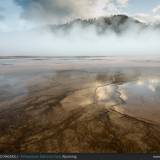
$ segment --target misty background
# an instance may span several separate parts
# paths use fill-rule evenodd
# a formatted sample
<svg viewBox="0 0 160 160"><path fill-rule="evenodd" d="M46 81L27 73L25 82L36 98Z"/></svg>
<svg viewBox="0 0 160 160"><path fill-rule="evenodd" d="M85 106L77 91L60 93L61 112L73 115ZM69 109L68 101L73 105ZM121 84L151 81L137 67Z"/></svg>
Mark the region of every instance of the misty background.
<svg viewBox="0 0 160 160"><path fill-rule="evenodd" d="M133 55L157 55L160 51L160 3L156 0L150 1L138 0L83 0L79 1L71 0L7 0L4 2L0 1L0 56L79 56L90 56Z"/></svg>

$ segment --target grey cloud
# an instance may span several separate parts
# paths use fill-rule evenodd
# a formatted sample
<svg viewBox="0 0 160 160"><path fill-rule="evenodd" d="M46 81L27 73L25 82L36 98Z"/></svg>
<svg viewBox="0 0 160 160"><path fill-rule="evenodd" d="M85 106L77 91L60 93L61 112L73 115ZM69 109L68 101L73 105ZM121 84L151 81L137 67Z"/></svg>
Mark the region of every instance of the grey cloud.
<svg viewBox="0 0 160 160"><path fill-rule="evenodd" d="M0 7L0 20L3 20L5 18L1 13L3 12L4 8L2 7Z"/></svg>
<svg viewBox="0 0 160 160"><path fill-rule="evenodd" d="M2 15L0 15L0 20L3 20L4 18L4 16Z"/></svg>
<svg viewBox="0 0 160 160"><path fill-rule="evenodd" d="M65 1L61 0L23 0L25 1L19 0L15 0L15 2L23 8L23 12L22 17L26 19L29 19L43 21L55 21L60 20L69 16L71 16L71 15L73 11L72 6L68 3L67 2L68 0Z"/></svg>
<svg viewBox="0 0 160 160"><path fill-rule="evenodd" d="M51 23L49 24L55 23L59 23L73 19L78 18L89 18L98 16L101 14L107 14L107 12L112 12L110 7L108 11L106 8L109 8L105 6L112 4L114 5L114 11L116 7L116 5L120 5L117 0L15 0L15 2L23 8L23 12L22 17L26 19L34 20L44 23Z"/></svg>
<svg viewBox="0 0 160 160"><path fill-rule="evenodd" d="M87 4L86 4L88 0L83 0L79 2L75 0L22 0L15 0L15 2L23 8L23 18L37 20L42 21L46 21L51 23L55 21L64 21L62 20L73 18L82 16L80 12L82 10L84 13L84 8L85 8Z"/></svg>
<svg viewBox="0 0 160 160"><path fill-rule="evenodd" d="M50 12L58 15L61 14L68 14L68 12L71 8L68 4L69 0L63 1L65 0L14 0L16 3L17 4L21 6L22 7L27 10L31 8L32 7L36 9L40 9L40 7L48 12Z"/></svg>
<svg viewBox="0 0 160 160"><path fill-rule="evenodd" d="M0 12L4 10L4 8L0 6Z"/></svg>
<svg viewBox="0 0 160 160"><path fill-rule="evenodd" d="M160 13L160 5L156 6L153 10L152 9L153 13Z"/></svg>

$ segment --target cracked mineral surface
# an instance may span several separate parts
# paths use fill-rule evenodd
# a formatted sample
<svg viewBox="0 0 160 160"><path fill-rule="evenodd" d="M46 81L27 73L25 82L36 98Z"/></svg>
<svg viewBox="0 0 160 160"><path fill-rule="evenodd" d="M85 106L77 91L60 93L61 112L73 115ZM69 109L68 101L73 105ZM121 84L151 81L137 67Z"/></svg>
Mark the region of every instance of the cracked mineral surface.
<svg viewBox="0 0 160 160"><path fill-rule="evenodd" d="M81 152L100 153L160 153L160 64L155 57L148 62L146 58L128 57L53 57L19 57L7 57L0 60L0 152L62 152L77 153Z"/></svg>

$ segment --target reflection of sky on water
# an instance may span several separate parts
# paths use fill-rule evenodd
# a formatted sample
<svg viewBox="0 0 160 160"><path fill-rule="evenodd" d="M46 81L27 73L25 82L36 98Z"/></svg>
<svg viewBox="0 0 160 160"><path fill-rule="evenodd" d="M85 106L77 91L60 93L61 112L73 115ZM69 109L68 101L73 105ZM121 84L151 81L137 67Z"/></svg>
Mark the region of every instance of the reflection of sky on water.
<svg viewBox="0 0 160 160"><path fill-rule="evenodd" d="M26 84L23 79L17 77L0 75L0 100L2 101L8 99L6 98L14 97L14 96L26 94L27 92Z"/></svg>
<svg viewBox="0 0 160 160"><path fill-rule="evenodd" d="M114 87L110 85L109 86L103 87L99 87L96 92L97 92L97 99L103 101L107 101L113 96L115 91L115 87Z"/></svg>
<svg viewBox="0 0 160 160"><path fill-rule="evenodd" d="M103 86L98 88L96 93L98 104L103 104L109 106L114 106L114 109L120 112L144 119L150 120L151 121L160 122L160 115L159 117L160 109L159 105L160 103L160 79L157 77L142 77L135 81L123 83L122 85L115 85Z"/></svg>
<svg viewBox="0 0 160 160"><path fill-rule="evenodd" d="M96 92L96 99L99 105L100 104L105 104L107 106L112 106L120 103L119 93L116 91L117 89L116 85L111 85L103 86L103 85L97 89Z"/></svg>
<svg viewBox="0 0 160 160"><path fill-rule="evenodd" d="M148 87L148 90L149 88L152 92L156 92L157 89L160 85L160 80L157 78L151 78L147 80L141 80L137 81L137 85L142 86Z"/></svg>
<svg viewBox="0 0 160 160"><path fill-rule="evenodd" d="M138 95L140 95L144 97L151 96L160 96L160 79L156 78L143 78L142 80L142 78L134 82L129 82L124 84L119 87L121 95L121 97L125 100L129 99L128 98L128 93L129 95L131 91L133 95L134 93Z"/></svg>
<svg viewBox="0 0 160 160"><path fill-rule="evenodd" d="M126 104L120 107L122 109L123 107L123 112L126 113L145 119L152 121L154 121L160 123L160 115L159 117L160 109L159 105L160 103L160 79L157 77L148 77L144 78L140 78L135 82L129 82L120 86L119 87L120 92L121 94L121 98L123 98L125 100Z"/></svg>
<svg viewBox="0 0 160 160"><path fill-rule="evenodd" d="M117 89L115 85L102 86L98 88L96 92L97 100L105 103L106 102L112 100L110 99L114 99L118 96L124 100L125 102L128 99L130 94L136 94L140 96L146 97L149 96L158 96L160 92L160 79L156 78L147 78L145 79L139 79L136 81L124 83L123 85L119 85L118 88L119 95L117 95Z"/></svg>
<svg viewBox="0 0 160 160"><path fill-rule="evenodd" d="M17 59L0 59L0 65L13 65L17 63Z"/></svg>
<svg viewBox="0 0 160 160"><path fill-rule="evenodd" d="M38 68L40 67L35 68L31 66L31 69L28 64L28 67L21 67L13 66L15 67L10 66L6 69L5 67L7 66L2 66L3 70L1 70L0 75L0 102L14 98L16 98L16 96L27 96L33 85L34 87L34 88L38 89L38 87L36 87L36 85L40 87L40 83L44 81L47 83L44 85L48 85L49 82L47 81L50 77L52 78L55 74L54 70L46 68ZM18 61L21 63L24 61ZM8 71L7 69L10 69L9 73Z"/></svg>

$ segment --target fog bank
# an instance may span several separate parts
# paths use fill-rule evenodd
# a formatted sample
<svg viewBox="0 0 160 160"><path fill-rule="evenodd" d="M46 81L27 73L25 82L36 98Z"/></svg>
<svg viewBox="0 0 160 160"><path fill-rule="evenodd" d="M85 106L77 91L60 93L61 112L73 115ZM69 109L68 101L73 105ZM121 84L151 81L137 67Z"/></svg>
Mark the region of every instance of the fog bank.
<svg viewBox="0 0 160 160"><path fill-rule="evenodd" d="M77 23L73 25L68 29L64 28L58 29L60 28L54 30L48 27L41 28L29 31L17 32L0 33L0 56L61 56L93 56L128 55L145 55L160 54L160 44L159 46L160 38L160 33L159 29L154 29L151 27L143 28L145 29L140 28L133 24L129 25L126 28L126 23L121 26L122 32L117 33L110 28L105 29L105 31L101 33L97 32L97 27L94 25L92 25L85 27L82 26Z"/></svg>

